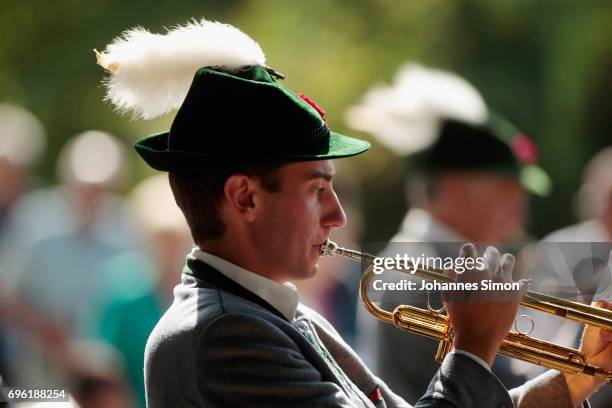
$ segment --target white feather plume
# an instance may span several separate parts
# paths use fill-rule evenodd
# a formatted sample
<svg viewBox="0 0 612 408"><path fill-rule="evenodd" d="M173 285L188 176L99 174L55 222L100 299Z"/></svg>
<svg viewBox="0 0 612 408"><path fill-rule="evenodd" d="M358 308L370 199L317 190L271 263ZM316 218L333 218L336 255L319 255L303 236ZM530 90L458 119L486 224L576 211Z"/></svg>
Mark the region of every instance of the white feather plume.
<svg viewBox="0 0 612 408"><path fill-rule="evenodd" d="M108 45L103 53L96 52L98 63L111 74L104 82L107 92L106 99L113 103L121 113L129 113L147 119L155 118L180 107L185 98L197 69L206 66L218 67L228 72L232 72L249 65L258 65L265 66L265 56L259 45L252 39L237 28L227 24L203 20L179 26L163 34L154 34L140 27L127 30Z"/></svg>
<svg viewBox="0 0 612 408"><path fill-rule="evenodd" d="M486 105L477 90L461 77L445 71L430 69L417 64L408 64L400 68L392 85L379 85L372 88L365 94L360 104L352 107L345 113L348 125L357 130L368 132L384 145L400 155L406 155L424 149L435 142L443 118L451 118L473 123L483 123L488 115Z"/></svg>

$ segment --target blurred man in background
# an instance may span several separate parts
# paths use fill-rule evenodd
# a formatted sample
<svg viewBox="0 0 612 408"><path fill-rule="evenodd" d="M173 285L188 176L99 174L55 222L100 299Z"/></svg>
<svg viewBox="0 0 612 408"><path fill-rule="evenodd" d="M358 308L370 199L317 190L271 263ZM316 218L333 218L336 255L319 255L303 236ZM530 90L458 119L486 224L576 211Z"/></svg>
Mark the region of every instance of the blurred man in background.
<svg viewBox="0 0 612 408"><path fill-rule="evenodd" d="M134 406L145 407L144 370L144 353L146 341L155 325L172 302L174 288L180 281L180 276L175 267L184 260L184 254L190 250L193 245L185 219L174 201L167 177L163 174L144 179L128 194L128 203L137 216L136 220L146 237L146 251L125 251L101 264L98 272L109 281L101 286L95 302L89 302L86 312L81 317L81 334L102 340L116 349L123 358L127 385L135 398Z"/></svg>
<svg viewBox="0 0 612 408"><path fill-rule="evenodd" d="M577 211L582 222L562 229L549 235L548 238L559 241L566 236L576 240L612 242L612 147L607 147L595 155L586 166L583 176L583 183L578 193L577 200Z"/></svg>
<svg viewBox="0 0 612 408"><path fill-rule="evenodd" d="M610 257L612 248L612 147L607 147L595 155L585 167L581 184L576 197L576 212L581 221L553 232L544 237L538 247L540 257L533 283L540 286L539 291L546 292L572 300L587 304L597 301L612 298L612 266ZM574 348L580 344L582 325L577 323L543 313L531 311L529 313L535 320L534 335L548 341ZM516 376L530 377L544 372L542 368L513 359L509 365L511 373ZM608 386L591 397L591 403L594 408L610 407L612 403L612 391Z"/></svg>
<svg viewBox="0 0 612 408"><path fill-rule="evenodd" d="M31 188L33 176L32 168L43 151L45 146L45 132L43 126L34 115L19 106L4 103L0 105L0 298L8 296L13 285L15 277L8 266L6 261L9 254L8 250L7 225L10 214L15 204L21 196ZM7 376L8 372L4 343L5 339L0 321L0 378Z"/></svg>
<svg viewBox="0 0 612 408"><path fill-rule="evenodd" d="M25 109L14 105L3 103L0 107L0 236L4 230L8 215L16 201L31 187L32 175L32 168L43 151L45 146L45 131L38 119Z"/></svg>
<svg viewBox="0 0 612 408"><path fill-rule="evenodd" d="M398 232L385 252L392 256L398 252L426 256L453 257L456 250L453 242L504 243L523 237L527 211L528 191L544 194L549 188L547 176L536 164L537 152L532 141L504 119L489 112L477 91L464 80L456 75L411 64L400 69L392 86L374 88L365 95L362 103L348 111L348 123L354 128L368 132L393 151L410 159L411 165L408 191L410 207ZM363 356L376 361L378 373L407 399L414 399L427 384L429 376L439 367L434 360L437 344L429 338L407 334L390 325L376 321L373 327L362 327L359 350L375 349L375 354ZM390 293L382 299L386 309L391 310L399 304L406 303L426 309L428 300L419 295L414 298L392 298ZM406 274L393 274L387 270L385 279L406 279ZM391 354L388 350L410 350L410 353Z"/></svg>
<svg viewBox="0 0 612 408"><path fill-rule="evenodd" d="M563 228L550 234L543 239L544 242L581 242L590 243L590 253L581 257L575 256L576 264L579 268L572 268L572 277L579 291L578 295L582 297L578 299L586 303L612 297L612 265L608 263L612 239L612 147L607 147L595 155L586 166L583 176L583 182L578 192L576 203L578 216L582 221L574 225ZM585 259L592 261L581 267L577 263Z"/></svg>
<svg viewBox="0 0 612 408"><path fill-rule="evenodd" d="M7 228L9 252L6 261L14 276L13 301L24 306L13 308L14 313L28 314L29 329L24 325L21 331L12 333L11 369L15 371L15 382L44 385L64 383L62 368L48 361L50 351L56 349L55 345L69 341L73 336L78 314L86 303L92 301L95 293L104 282L95 272L97 265L127 248L139 247L140 236L127 206L114 192L121 184L124 169L123 146L114 136L98 131L89 131L78 135L67 143L60 153L57 166L60 185L28 193L16 204Z"/></svg>

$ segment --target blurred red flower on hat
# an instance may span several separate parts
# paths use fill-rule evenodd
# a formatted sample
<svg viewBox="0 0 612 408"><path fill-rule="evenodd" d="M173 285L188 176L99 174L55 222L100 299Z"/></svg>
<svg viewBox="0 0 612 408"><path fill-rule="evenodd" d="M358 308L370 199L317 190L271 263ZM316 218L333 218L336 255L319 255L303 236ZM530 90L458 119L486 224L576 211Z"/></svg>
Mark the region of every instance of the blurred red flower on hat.
<svg viewBox="0 0 612 408"><path fill-rule="evenodd" d="M309 97L306 95L302 93L298 93L297 96L304 101L314 108L325 121L327 124L327 120L325 116L325 110L317 104Z"/></svg>
<svg viewBox="0 0 612 408"><path fill-rule="evenodd" d="M510 142L510 146L514 154L521 163L526 164L533 164L537 162L539 158L538 149L536 145L530 137L523 133L514 135Z"/></svg>

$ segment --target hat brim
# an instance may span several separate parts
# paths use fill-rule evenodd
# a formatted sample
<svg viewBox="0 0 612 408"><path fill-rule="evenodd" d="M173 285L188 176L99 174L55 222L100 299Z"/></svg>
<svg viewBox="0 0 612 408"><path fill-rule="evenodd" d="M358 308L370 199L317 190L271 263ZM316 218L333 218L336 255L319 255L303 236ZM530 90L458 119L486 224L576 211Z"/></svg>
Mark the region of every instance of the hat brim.
<svg viewBox="0 0 612 408"><path fill-rule="evenodd" d="M527 191L541 197L548 197L552 190L552 182L549 175L540 167L534 164L530 165L526 165L522 166L519 176L520 181Z"/></svg>
<svg viewBox="0 0 612 408"><path fill-rule="evenodd" d="M229 160L239 160L243 159L252 160L287 162L313 161L348 157L360 154L368 150L370 146L368 142L330 131L329 143L324 149L319 147L314 151L302 154L257 154L238 152L234 154L210 154L171 150L168 145L169 132L161 132L142 139L135 143L134 148L149 166L160 171L196 170L208 167L217 163L223 163Z"/></svg>

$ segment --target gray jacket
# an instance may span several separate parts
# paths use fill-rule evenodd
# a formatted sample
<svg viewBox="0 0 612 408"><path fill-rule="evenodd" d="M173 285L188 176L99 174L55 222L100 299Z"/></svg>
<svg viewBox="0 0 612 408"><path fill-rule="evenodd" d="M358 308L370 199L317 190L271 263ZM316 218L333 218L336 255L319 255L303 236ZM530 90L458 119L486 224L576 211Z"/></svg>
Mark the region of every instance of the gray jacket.
<svg viewBox="0 0 612 408"><path fill-rule="evenodd" d="M373 375L327 321L310 309L300 305L294 321L290 322L265 301L201 261L189 259L180 285L175 288L173 304L154 329L148 341L145 354L145 382L148 407L293 407L411 407L408 403L392 392L385 383ZM496 377L469 357L452 353L446 359L415 407L509 407L518 402L528 402L527 407L561 407L567 405L569 398L563 377L550 373L508 393Z"/></svg>

